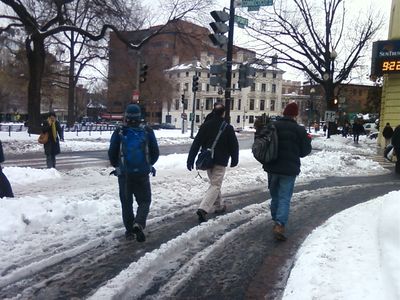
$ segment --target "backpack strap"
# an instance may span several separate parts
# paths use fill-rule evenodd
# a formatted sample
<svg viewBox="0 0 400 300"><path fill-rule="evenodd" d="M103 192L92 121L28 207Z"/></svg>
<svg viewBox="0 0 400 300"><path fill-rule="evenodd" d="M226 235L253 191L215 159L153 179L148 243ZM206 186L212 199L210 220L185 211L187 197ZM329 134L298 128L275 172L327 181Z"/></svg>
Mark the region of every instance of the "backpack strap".
<svg viewBox="0 0 400 300"><path fill-rule="evenodd" d="M211 157L214 158L214 149L222 133L225 129L227 125L227 124L224 120L221 125L218 133L210 149L211 151Z"/></svg>

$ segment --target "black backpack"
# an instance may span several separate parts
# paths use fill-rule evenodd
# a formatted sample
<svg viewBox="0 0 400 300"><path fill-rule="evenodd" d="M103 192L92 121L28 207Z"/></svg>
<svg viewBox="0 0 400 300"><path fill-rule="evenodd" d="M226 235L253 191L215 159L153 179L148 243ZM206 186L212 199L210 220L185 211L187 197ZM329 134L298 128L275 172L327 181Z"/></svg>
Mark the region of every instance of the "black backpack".
<svg viewBox="0 0 400 300"><path fill-rule="evenodd" d="M254 158L258 161L263 164L271 162L277 159L278 155L278 142L277 129L273 123L269 123L265 125L256 133L253 145L252 146L252 151Z"/></svg>

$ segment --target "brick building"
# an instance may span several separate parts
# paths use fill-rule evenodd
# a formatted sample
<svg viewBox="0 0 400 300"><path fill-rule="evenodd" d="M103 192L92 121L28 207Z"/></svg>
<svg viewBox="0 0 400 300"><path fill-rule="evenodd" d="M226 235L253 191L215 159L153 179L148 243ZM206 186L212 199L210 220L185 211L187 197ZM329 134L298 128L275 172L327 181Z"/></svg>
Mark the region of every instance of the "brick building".
<svg viewBox="0 0 400 300"><path fill-rule="evenodd" d="M132 102L132 95L135 90L140 90L140 98L139 102L146 112L146 120L151 123L162 123L162 110L163 104L171 100L174 93L174 88L169 80L165 75L164 70L169 69L175 65L177 57L180 62L191 62L201 60L201 53L205 53L216 61L220 61L226 57L226 51L213 45L208 37L210 33L208 29L182 20L178 20L169 24L161 30L159 34L150 39L139 51L131 50L117 38L115 34L111 33L109 45L110 50L108 82L108 111L115 114L121 114L128 103ZM145 30L126 32L122 33L129 41L139 42L151 33L161 28L157 26ZM255 52L238 47L234 47L233 54L235 59L239 50L245 58L255 57ZM139 71L141 64L148 64L147 80L143 83L139 84Z"/></svg>

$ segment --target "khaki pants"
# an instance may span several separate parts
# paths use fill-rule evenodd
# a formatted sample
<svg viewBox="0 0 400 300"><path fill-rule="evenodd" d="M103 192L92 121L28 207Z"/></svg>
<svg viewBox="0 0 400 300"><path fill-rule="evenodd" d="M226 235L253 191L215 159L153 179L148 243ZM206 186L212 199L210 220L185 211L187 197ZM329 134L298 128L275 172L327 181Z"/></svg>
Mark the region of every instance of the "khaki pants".
<svg viewBox="0 0 400 300"><path fill-rule="evenodd" d="M207 170L207 174L210 181L210 185L201 203L199 208L202 209L208 213L212 213L216 209L218 209L222 207L224 203L221 197L221 188L226 168L225 166L216 165L211 169Z"/></svg>
<svg viewBox="0 0 400 300"><path fill-rule="evenodd" d="M385 149L390 143L391 145L391 137L390 139L386 139L385 137Z"/></svg>

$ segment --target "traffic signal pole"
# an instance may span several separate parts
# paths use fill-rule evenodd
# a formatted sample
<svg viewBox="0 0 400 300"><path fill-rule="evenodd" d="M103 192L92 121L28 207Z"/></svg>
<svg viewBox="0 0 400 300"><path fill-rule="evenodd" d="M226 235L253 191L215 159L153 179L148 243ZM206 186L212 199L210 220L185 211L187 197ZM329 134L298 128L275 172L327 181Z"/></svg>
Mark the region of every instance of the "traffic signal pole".
<svg viewBox="0 0 400 300"><path fill-rule="evenodd" d="M225 108L226 110L225 115L225 119L229 124L230 122L231 99L232 72L232 68L233 46L234 27L235 9L234 0L230 0L229 24L228 40L227 49L226 66L227 68L226 73L226 77L225 100Z"/></svg>

